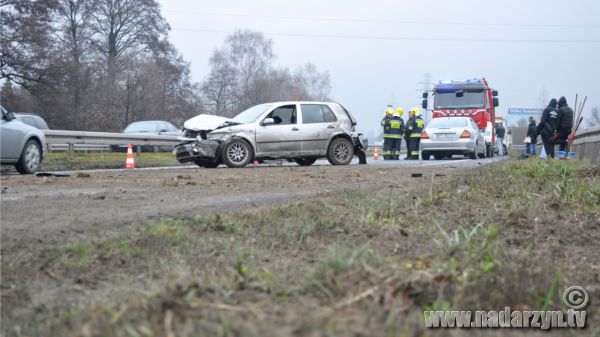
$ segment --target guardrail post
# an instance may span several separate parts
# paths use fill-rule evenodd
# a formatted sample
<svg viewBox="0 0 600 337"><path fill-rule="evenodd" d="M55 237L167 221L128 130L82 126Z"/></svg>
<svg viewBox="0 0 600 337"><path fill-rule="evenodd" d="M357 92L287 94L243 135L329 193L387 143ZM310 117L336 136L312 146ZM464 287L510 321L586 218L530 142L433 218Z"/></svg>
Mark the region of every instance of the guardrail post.
<svg viewBox="0 0 600 337"><path fill-rule="evenodd" d="M137 147L136 156L139 157L141 156L141 151L142 147L141 145L137 145Z"/></svg>
<svg viewBox="0 0 600 337"><path fill-rule="evenodd" d="M68 146L68 157L71 158L73 157L74 151L74 145L73 143L69 143Z"/></svg>

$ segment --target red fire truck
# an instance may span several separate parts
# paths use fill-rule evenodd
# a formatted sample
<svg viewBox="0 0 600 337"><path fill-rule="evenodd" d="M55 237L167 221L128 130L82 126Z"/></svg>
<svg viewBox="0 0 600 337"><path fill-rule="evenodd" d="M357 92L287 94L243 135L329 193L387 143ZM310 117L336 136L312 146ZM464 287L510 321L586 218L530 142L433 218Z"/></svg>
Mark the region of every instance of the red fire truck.
<svg viewBox="0 0 600 337"><path fill-rule="evenodd" d="M470 116L476 123L482 132L485 131L486 149L486 157L491 157L497 152L495 148L495 130L494 126L495 116L495 108L499 105L498 95L498 91L492 89L484 78L479 78L468 80L459 80L441 81L433 87L433 101L432 118L459 116ZM422 105L423 109L427 109L428 101L428 92L424 92Z"/></svg>

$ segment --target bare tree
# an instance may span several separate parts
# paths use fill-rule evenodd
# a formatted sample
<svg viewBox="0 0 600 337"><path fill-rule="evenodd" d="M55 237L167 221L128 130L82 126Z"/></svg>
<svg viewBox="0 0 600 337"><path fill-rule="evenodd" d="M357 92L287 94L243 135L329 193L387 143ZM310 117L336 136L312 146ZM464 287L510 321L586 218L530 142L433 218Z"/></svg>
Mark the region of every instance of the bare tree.
<svg viewBox="0 0 600 337"><path fill-rule="evenodd" d="M153 0L95 0L95 4L93 16L93 28L96 37L93 42L105 59L109 81L114 80L124 60L133 58L144 52L148 52L165 38L169 28L168 24L160 14L160 8L157 2Z"/></svg>
<svg viewBox="0 0 600 337"><path fill-rule="evenodd" d="M202 86L202 92L205 101L210 108L212 112L218 115L228 116L233 113L232 108L238 101L235 94L236 72L232 65L228 62L227 58L222 50L215 50L212 55L209 62L211 69L209 74Z"/></svg>
<svg viewBox="0 0 600 337"><path fill-rule="evenodd" d="M303 68L299 69L296 73L295 79L299 84L305 93L306 99L321 101L325 101L329 99L329 95L331 88L329 72L319 73L315 65L311 63L307 63Z"/></svg>
<svg viewBox="0 0 600 337"><path fill-rule="evenodd" d="M276 69L273 65L275 58L272 48L272 41L265 38L262 33L245 30L240 30L227 37L223 47L214 51L209 63L211 69L202 86L202 97L212 113L227 116L231 116L251 106L269 101L290 100L326 100L331 89L330 78L327 72L319 73L315 65L309 63L295 71L293 76L287 68Z"/></svg>
<svg viewBox="0 0 600 337"><path fill-rule="evenodd" d="M600 110L598 106L594 106L591 110L591 115L587 122L589 126L595 126L600 125Z"/></svg>
<svg viewBox="0 0 600 337"><path fill-rule="evenodd" d="M547 90L545 87L543 87L538 94L536 103L537 107L541 109L545 109L547 107L550 100L548 91Z"/></svg>
<svg viewBox="0 0 600 337"><path fill-rule="evenodd" d="M6 78L24 87L31 88L37 83L49 80L50 75L55 71L53 49L54 41L52 36L51 21L52 14L56 6L56 2L51 0L31 0L15 1L1 0L0 5L0 17L2 24L0 31L0 46L1 50L0 67L0 78Z"/></svg>

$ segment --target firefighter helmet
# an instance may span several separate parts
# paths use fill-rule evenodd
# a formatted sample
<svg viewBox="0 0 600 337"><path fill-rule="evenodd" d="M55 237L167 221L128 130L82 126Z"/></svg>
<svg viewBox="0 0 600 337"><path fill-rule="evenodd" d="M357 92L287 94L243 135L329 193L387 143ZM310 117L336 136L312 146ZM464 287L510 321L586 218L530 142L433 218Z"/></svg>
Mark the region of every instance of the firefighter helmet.
<svg viewBox="0 0 600 337"><path fill-rule="evenodd" d="M389 107L386 111L386 116L391 116L393 114L393 110L390 108Z"/></svg>
<svg viewBox="0 0 600 337"><path fill-rule="evenodd" d="M396 115L401 117L402 116L404 112L403 108L400 107L396 109Z"/></svg>

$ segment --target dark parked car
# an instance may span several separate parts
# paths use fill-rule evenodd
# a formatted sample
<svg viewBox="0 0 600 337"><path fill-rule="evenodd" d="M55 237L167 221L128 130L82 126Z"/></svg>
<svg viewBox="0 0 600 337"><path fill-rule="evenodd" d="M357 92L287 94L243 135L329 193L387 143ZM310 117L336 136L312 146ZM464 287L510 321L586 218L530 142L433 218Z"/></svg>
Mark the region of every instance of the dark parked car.
<svg viewBox="0 0 600 337"><path fill-rule="evenodd" d="M140 121L129 124L123 131L123 133L136 134L149 134L171 136L182 137L184 134L171 123L167 121L153 120L155 121ZM172 151L172 146L163 146L143 145L141 148L142 152L161 151ZM127 145L111 145L111 150L114 151L123 152L127 150ZM134 146L134 152L136 149Z"/></svg>

